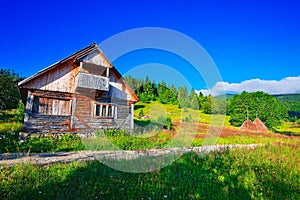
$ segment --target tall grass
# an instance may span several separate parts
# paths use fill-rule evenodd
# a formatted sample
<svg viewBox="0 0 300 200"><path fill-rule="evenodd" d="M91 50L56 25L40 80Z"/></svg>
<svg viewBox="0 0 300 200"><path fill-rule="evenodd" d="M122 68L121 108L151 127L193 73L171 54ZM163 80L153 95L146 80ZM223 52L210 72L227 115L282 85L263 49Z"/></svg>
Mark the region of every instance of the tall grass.
<svg viewBox="0 0 300 200"><path fill-rule="evenodd" d="M298 199L300 191L300 169L299 154L300 156L299 144L292 145L285 143L274 144L256 148L251 150L245 149L228 150L222 153L218 152L213 152L207 155L200 155L193 153L186 154L170 165L160 170L148 173L127 173L114 170L97 161L81 163L74 162L70 164L59 164L44 166L21 165L8 168L1 167L0 176L0 199ZM146 163L139 163L142 165Z"/></svg>

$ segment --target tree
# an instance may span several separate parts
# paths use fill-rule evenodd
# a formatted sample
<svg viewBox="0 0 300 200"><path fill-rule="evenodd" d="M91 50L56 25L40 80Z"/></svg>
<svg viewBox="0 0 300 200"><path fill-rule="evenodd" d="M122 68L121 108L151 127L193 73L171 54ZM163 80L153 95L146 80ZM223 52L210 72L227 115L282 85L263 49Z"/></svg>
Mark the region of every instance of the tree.
<svg viewBox="0 0 300 200"><path fill-rule="evenodd" d="M18 103L21 99L21 98L17 85L19 81L23 80L24 79L19 76L20 75L10 70L0 69L0 110L14 109L18 107Z"/></svg>
<svg viewBox="0 0 300 200"><path fill-rule="evenodd" d="M224 114L225 116L226 112L227 104L226 100L222 99L212 98L211 106L212 108L212 113L215 114Z"/></svg>
<svg viewBox="0 0 300 200"><path fill-rule="evenodd" d="M190 107L190 104L188 92L186 87L179 87L178 90L178 95L179 107L182 108L186 108Z"/></svg>
<svg viewBox="0 0 300 200"><path fill-rule="evenodd" d="M202 106L205 99L205 97L203 93L201 92L200 91L198 98L199 105L199 109L202 109L203 106Z"/></svg>
<svg viewBox="0 0 300 200"><path fill-rule="evenodd" d="M201 108L205 114L212 114L212 101L213 97L210 95L205 97L204 97L202 101Z"/></svg>
<svg viewBox="0 0 300 200"><path fill-rule="evenodd" d="M165 94L167 89L166 84L163 80L160 84L159 82L157 89L158 97L159 102L164 103L164 104L169 102L168 101L166 94Z"/></svg>
<svg viewBox="0 0 300 200"><path fill-rule="evenodd" d="M174 104L172 105L176 105L178 104L177 91L173 83L170 87L169 85L169 94L170 92L169 97L170 95L169 99L169 103Z"/></svg>
<svg viewBox="0 0 300 200"><path fill-rule="evenodd" d="M143 80L139 78L134 78L130 76L128 76L124 77L125 80L128 84L134 91L136 94L142 91L139 90L143 90L143 87L142 87L144 83L144 80Z"/></svg>
<svg viewBox="0 0 300 200"><path fill-rule="evenodd" d="M228 108L228 112L231 118L230 122L232 125L239 126L247 119L253 120L257 117L261 119L265 124L269 128L275 127L281 123L281 121L284 117L284 113L280 105L278 100L274 97L266 93L260 91L252 93L249 93L244 91L240 95L236 95L232 100L231 98Z"/></svg>
<svg viewBox="0 0 300 200"><path fill-rule="evenodd" d="M195 110L199 110L199 101L198 96L193 88L192 90L191 88L190 96L189 94L190 104L191 108Z"/></svg>
<svg viewBox="0 0 300 200"><path fill-rule="evenodd" d="M157 91L155 82L151 83L151 82L148 76L147 75L144 83L143 86L143 91L139 93L138 94L139 98L140 96L141 101L146 102L152 100L156 100L157 92L155 91Z"/></svg>
<svg viewBox="0 0 300 200"><path fill-rule="evenodd" d="M165 82L163 80L162 82L158 84L157 91L159 103L160 102L165 104L170 103L175 105L179 102L177 100L176 93L174 91L174 90L176 91L175 87L174 89L173 87L172 90L167 87Z"/></svg>

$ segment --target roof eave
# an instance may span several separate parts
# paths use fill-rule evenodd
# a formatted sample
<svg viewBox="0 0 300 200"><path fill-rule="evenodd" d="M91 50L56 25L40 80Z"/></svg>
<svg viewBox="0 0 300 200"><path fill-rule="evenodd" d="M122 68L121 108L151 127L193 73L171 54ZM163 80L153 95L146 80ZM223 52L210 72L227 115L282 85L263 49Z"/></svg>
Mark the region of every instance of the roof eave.
<svg viewBox="0 0 300 200"><path fill-rule="evenodd" d="M56 67L60 64L64 63L68 61L74 57L76 58L83 55L84 54L88 53L93 50L95 49L99 49L98 45L95 43L93 43L93 44L86 47L70 55L55 63L43 69L29 77L25 79L18 83L18 87L20 87L26 83L39 76L51 70Z"/></svg>

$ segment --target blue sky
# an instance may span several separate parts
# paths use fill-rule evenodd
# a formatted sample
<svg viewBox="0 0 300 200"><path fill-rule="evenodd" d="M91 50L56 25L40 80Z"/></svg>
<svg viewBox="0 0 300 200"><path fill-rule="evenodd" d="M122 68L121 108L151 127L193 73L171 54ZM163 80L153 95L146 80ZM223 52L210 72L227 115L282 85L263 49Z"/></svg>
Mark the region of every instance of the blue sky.
<svg viewBox="0 0 300 200"><path fill-rule="evenodd" d="M161 27L176 30L192 38L204 47L217 66L229 92L238 92L234 84L246 87L251 87L252 79L259 90L264 81L273 81L277 87L285 87L288 92L299 92L300 77L300 5L297 1L283 0L267 1L252 0L238 1L218 1L184 0L122 1L95 1L35 1L31 0L25 1L7 1L1 3L0 21L2 26L0 33L0 68L13 69L26 77L84 47L94 42L100 43L113 35L130 29L142 27ZM137 53L135 58L133 54L114 63L121 73L125 74L132 67L153 62L157 62L163 65L169 65L172 56L157 60L157 53L147 51L145 55ZM196 90L206 89L206 85L202 80L193 78L193 71L187 71L184 75ZM181 69L185 65L180 60ZM283 80L288 80L288 88ZM152 58L146 60L147 56Z"/></svg>

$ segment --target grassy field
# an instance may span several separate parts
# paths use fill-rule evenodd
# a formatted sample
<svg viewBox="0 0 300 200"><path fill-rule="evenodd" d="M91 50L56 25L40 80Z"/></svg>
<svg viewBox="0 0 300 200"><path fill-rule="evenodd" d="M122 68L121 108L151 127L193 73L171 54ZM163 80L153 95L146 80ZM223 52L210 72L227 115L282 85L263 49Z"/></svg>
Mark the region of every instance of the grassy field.
<svg viewBox="0 0 300 200"><path fill-rule="evenodd" d="M198 111L190 109L179 109L174 105L161 104L157 102L153 102L146 104L139 102L136 106L135 114L137 130L132 134L120 131L115 131L97 132L99 137L91 139L87 138L81 140L76 136L68 134L62 137L56 137L54 134L49 137L44 137L41 135L20 141L18 133L22 128L21 122L4 122L0 123L0 152L43 152L66 151L91 150L112 150L116 149L133 150L138 150L156 148L165 148L183 146L197 146L219 144L267 144L277 142L285 142L290 143L299 140L299 137L290 137L289 134L295 135L299 134L299 128L293 124L289 123L285 123L276 130L282 134L271 132L267 133L243 132L239 131L238 127L231 126L229 123L229 116L215 115L215 116L202 113ZM172 119L173 126L171 130L167 130L163 129L162 116L166 116ZM144 114L150 118L145 120L138 119L138 114L142 110ZM211 120L217 123L212 125ZM143 134L139 134L144 130L146 130Z"/></svg>
<svg viewBox="0 0 300 200"><path fill-rule="evenodd" d="M277 133L279 133L287 135L293 135L300 136L300 125L295 123L287 122L283 122L281 126L280 126L275 129Z"/></svg>
<svg viewBox="0 0 300 200"><path fill-rule="evenodd" d="M86 138L81 140L77 135L67 134L61 137L51 136L38 136L22 141L18 141L18 131L22 128L21 123L5 121L0 123L0 152L45 152L91 150L112 150L116 149L137 150L156 148L165 148L179 146L198 146L210 144L250 144L254 143L263 145L253 149L244 149L228 150L224 152L213 152L207 155L199 155L195 153L185 154L173 163L157 171L145 173L127 173L115 170L98 161L81 163L75 162L67 164L56 164L44 166L20 165L7 168L0 166L0 199L299 199L300 187L300 138L296 136L288 136L286 132L298 133L298 127L285 123L278 129L283 132L280 134L271 132L267 133L241 132L237 128L229 125L229 116L214 116L217 124L223 121L225 125L218 134L207 134L208 130L216 131L218 127L214 126L210 123L212 116L188 109L178 109L177 106L160 104L154 101L149 104L138 103L134 112L137 119L141 109L150 119L144 120L136 119L137 125L149 127L149 132L142 134L134 133L130 135L124 131L111 130L94 132L98 136L94 139ZM172 118L173 126L172 130L162 130L161 118L164 115ZM139 163L143 166L148 164L144 162ZM131 165L130 161L127 165Z"/></svg>
<svg viewBox="0 0 300 200"><path fill-rule="evenodd" d="M157 171L146 173L128 173L117 171L97 161L80 163L74 162L70 164L57 164L45 166L34 166L30 165L16 166L9 168L0 167L0 186L1 190L0 199L114 199L299 199L300 187L300 171L299 154L300 156L299 142L294 144L280 142L274 144L256 148L251 150L247 149L228 150L222 153L211 153L205 156L201 156L194 153L186 154L170 165Z"/></svg>
<svg viewBox="0 0 300 200"><path fill-rule="evenodd" d="M224 120L224 125L229 126L230 126L229 120L229 116L217 115L211 116L213 115L205 114L203 113L189 108L185 109L179 109L177 105L163 104L160 103L156 101L153 101L149 103L138 102L135 106L135 118L138 118L138 115L141 110L143 110L144 115L151 117L149 118L155 120L160 116L161 116L165 115L171 117L174 123L183 121L184 119L189 118L190 122L194 122L211 123L212 117L217 120L222 121Z"/></svg>

